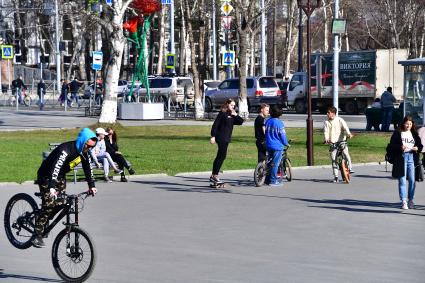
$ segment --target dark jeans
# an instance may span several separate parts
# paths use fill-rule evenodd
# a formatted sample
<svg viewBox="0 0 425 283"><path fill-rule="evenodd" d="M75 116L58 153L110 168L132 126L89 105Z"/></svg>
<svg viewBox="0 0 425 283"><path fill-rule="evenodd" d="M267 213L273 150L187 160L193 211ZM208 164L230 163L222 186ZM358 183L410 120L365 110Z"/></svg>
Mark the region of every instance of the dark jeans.
<svg viewBox="0 0 425 283"><path fill-rule="evenodd" d="M261 162L266 160L267 158L267 150L265 145L265 141L262 141L256 140L256 144L258 152L258 162Z"/></svg>
<svg viewBox="0 0 425 283"><path fill-rule="evenodd" d="M119 169L123 170L125 168L129 169L130 167L127 162L123 156L123 155L115 153L110 153L110 155L113 161L115 161L117 164Z"/></svg>
<svg viewBox="0 0 425 283"><path fill-rule="evenodd" d="M217 142L218 148L217 154L215 159L213 163L213 167L212 174L217 176L223 163L227 155L227 153L228 143L224 142Z"/></svg>
<svg viewBox="0 0 425 283"><path fill-rule="evenodd" d="M381 130L384 131L389 131L390 126L392 121L392 116L394 108L395 107L384 107L383 109L382 107L383 113L383 117Z"/></svg>

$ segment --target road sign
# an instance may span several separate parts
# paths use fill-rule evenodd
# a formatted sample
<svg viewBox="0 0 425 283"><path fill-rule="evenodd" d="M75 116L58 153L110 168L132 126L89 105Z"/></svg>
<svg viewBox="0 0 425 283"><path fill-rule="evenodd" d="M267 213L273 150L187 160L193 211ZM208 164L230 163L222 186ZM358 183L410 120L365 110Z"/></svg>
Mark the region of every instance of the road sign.
<svg viewBox="0 0 425 283"><path fill-rule="evenodd" d="M167 54L166 55L166 68L170 69L174 69L175 67L175 54L169 53Z"/></svg>
<svg viewBox="0 0 425 283"><path fill-rule="evenodd" d="M92 56L93 54L93 58L92 69L96 70L100 70L102 69L103 61L103 53L100 51L93 51Z"/></svg>
<svg viewBox="0 0 425 283"><path fill-rule="evenodd" d="M221 18L221 24L224 29L229 30L230 30L230 28L232 20L232 16L224 16L222 17Z"/></svg>
<svg viewBox="0 0 425 283"><path fill-rule="evenodd" d="M106 0L106 4L110 6L114 5L113 4L113 0Z"/></svg>
<svg viewBox="0 0 425 283"><path fill-rule="evenodd" d="M225 66L234 66L235 64L235 52L233 51L226 51L223 53L222 60L222 65Z"/></svg>
<svg viewBox="0 0 425 283"><path fill-rule="evenodd" d="M13 50L13 46L11 45L1 45L2 57L2 59L13 59L14 55Z"/></svg>
<svg viewBox="0 0 425 283"><path fill-rule="evenodd" d="M161 0L161 4L170 5L172 4L172 0Z"/></svg>
<svg viewBox="0 0 425 283"><path fill-rule="evenodd" d="M221 7L221 10L223 14L227 16L228 15L232 12L233 8L229 2L225 2Z"/></svg>

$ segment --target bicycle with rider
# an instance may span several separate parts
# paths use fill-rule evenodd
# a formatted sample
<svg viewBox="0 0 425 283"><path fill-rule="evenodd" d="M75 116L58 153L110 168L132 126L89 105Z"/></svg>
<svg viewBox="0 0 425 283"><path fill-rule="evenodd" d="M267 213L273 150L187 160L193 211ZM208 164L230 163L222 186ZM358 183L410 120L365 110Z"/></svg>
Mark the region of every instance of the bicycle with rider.
<svg viewBox="0 0 425 283"><path fill-rule="evenodd" d="M336 116L337 110L334 106L330 106L327 111L327 119L324 123L324 133L325 143L330 145L329 151L332 164L333 176L333 182L338 182L338 166L336 158L338 149L332 145L338 142L346 141L347 137L352 138L353 137L346 122L343 118ZM351 157L350 157L347 145L343 150L343 154L347 160L350 173L355 173L352 169Z"/></svg>
<svg viewBox="0 0 425 283"><path fill-rule="evenodd" d="M90 194L95 195L97 191L95 185L95 181L91 165L92 160L88 150L97 144L97 138L94 132L88 128L83 128L79 133L76 140L63 143L56 147L42 163L37 173L37 179L36 183L39 185L40 192L42 195L42 204L40 212L36 218L35 223L35 230L36 236L32 242L34 246L40 248L45 247L43 236L44 228L47 222L54 217L64 203L64 199L58 199L57 196L66 192L66 180L65 175L73 168L81 162L88 185Z"/></svg>

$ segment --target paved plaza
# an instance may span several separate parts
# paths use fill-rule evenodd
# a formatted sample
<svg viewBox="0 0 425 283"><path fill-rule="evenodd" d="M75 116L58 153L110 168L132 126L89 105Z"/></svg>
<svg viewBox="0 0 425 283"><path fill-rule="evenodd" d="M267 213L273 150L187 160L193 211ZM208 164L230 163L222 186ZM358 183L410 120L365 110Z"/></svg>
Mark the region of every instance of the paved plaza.
<svg viewBox="0 0 425 283"><path fill-rule="evenodd" d="M425 256L422 251L425 244L425 198L424 183L418 183L416 199L417 209L404 211L399 210L397 183L389 177L384 165L358 165L351 184L330 184L331 168L294 169L294 180L279 187L258 187L253 186L252 171L224 172L223 178L229 185L223 190L210 189L207 180L208 174L183 174L175 177L157 176L132 177L129 183L96 183L99 190L98 196L86 200L84 210L80 216L80 224L94 239L98 253L98 261L94 272L88 282L134 282L159 283L182 282L186 283L219 282L245 283L320 282L386 282L424 282ZM60 228L55 228L47 241L47 249L16 250L7 240L4 232L0 233L0 278L5 282L59 282L50 261L51 245ZM0 191L0 206L3 210L9 198L17 192L26 192L30 194L36 190L35 185L27 183L22 185L2 184ZM86 189L86 183L69 184L70 193Z"/></svg>

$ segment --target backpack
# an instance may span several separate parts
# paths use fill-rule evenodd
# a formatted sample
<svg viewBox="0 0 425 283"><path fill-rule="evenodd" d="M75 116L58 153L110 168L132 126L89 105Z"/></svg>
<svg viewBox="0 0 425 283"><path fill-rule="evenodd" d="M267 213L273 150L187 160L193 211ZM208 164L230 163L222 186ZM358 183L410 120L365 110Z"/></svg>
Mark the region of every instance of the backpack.
<svg viewBox="0 0 425 283"><path fill-rule="evenodd" d="M385 161L386 161L391 164L395 163L394 162L394 155L390 145L390 143L389 143L386 148Z"/></svg>

